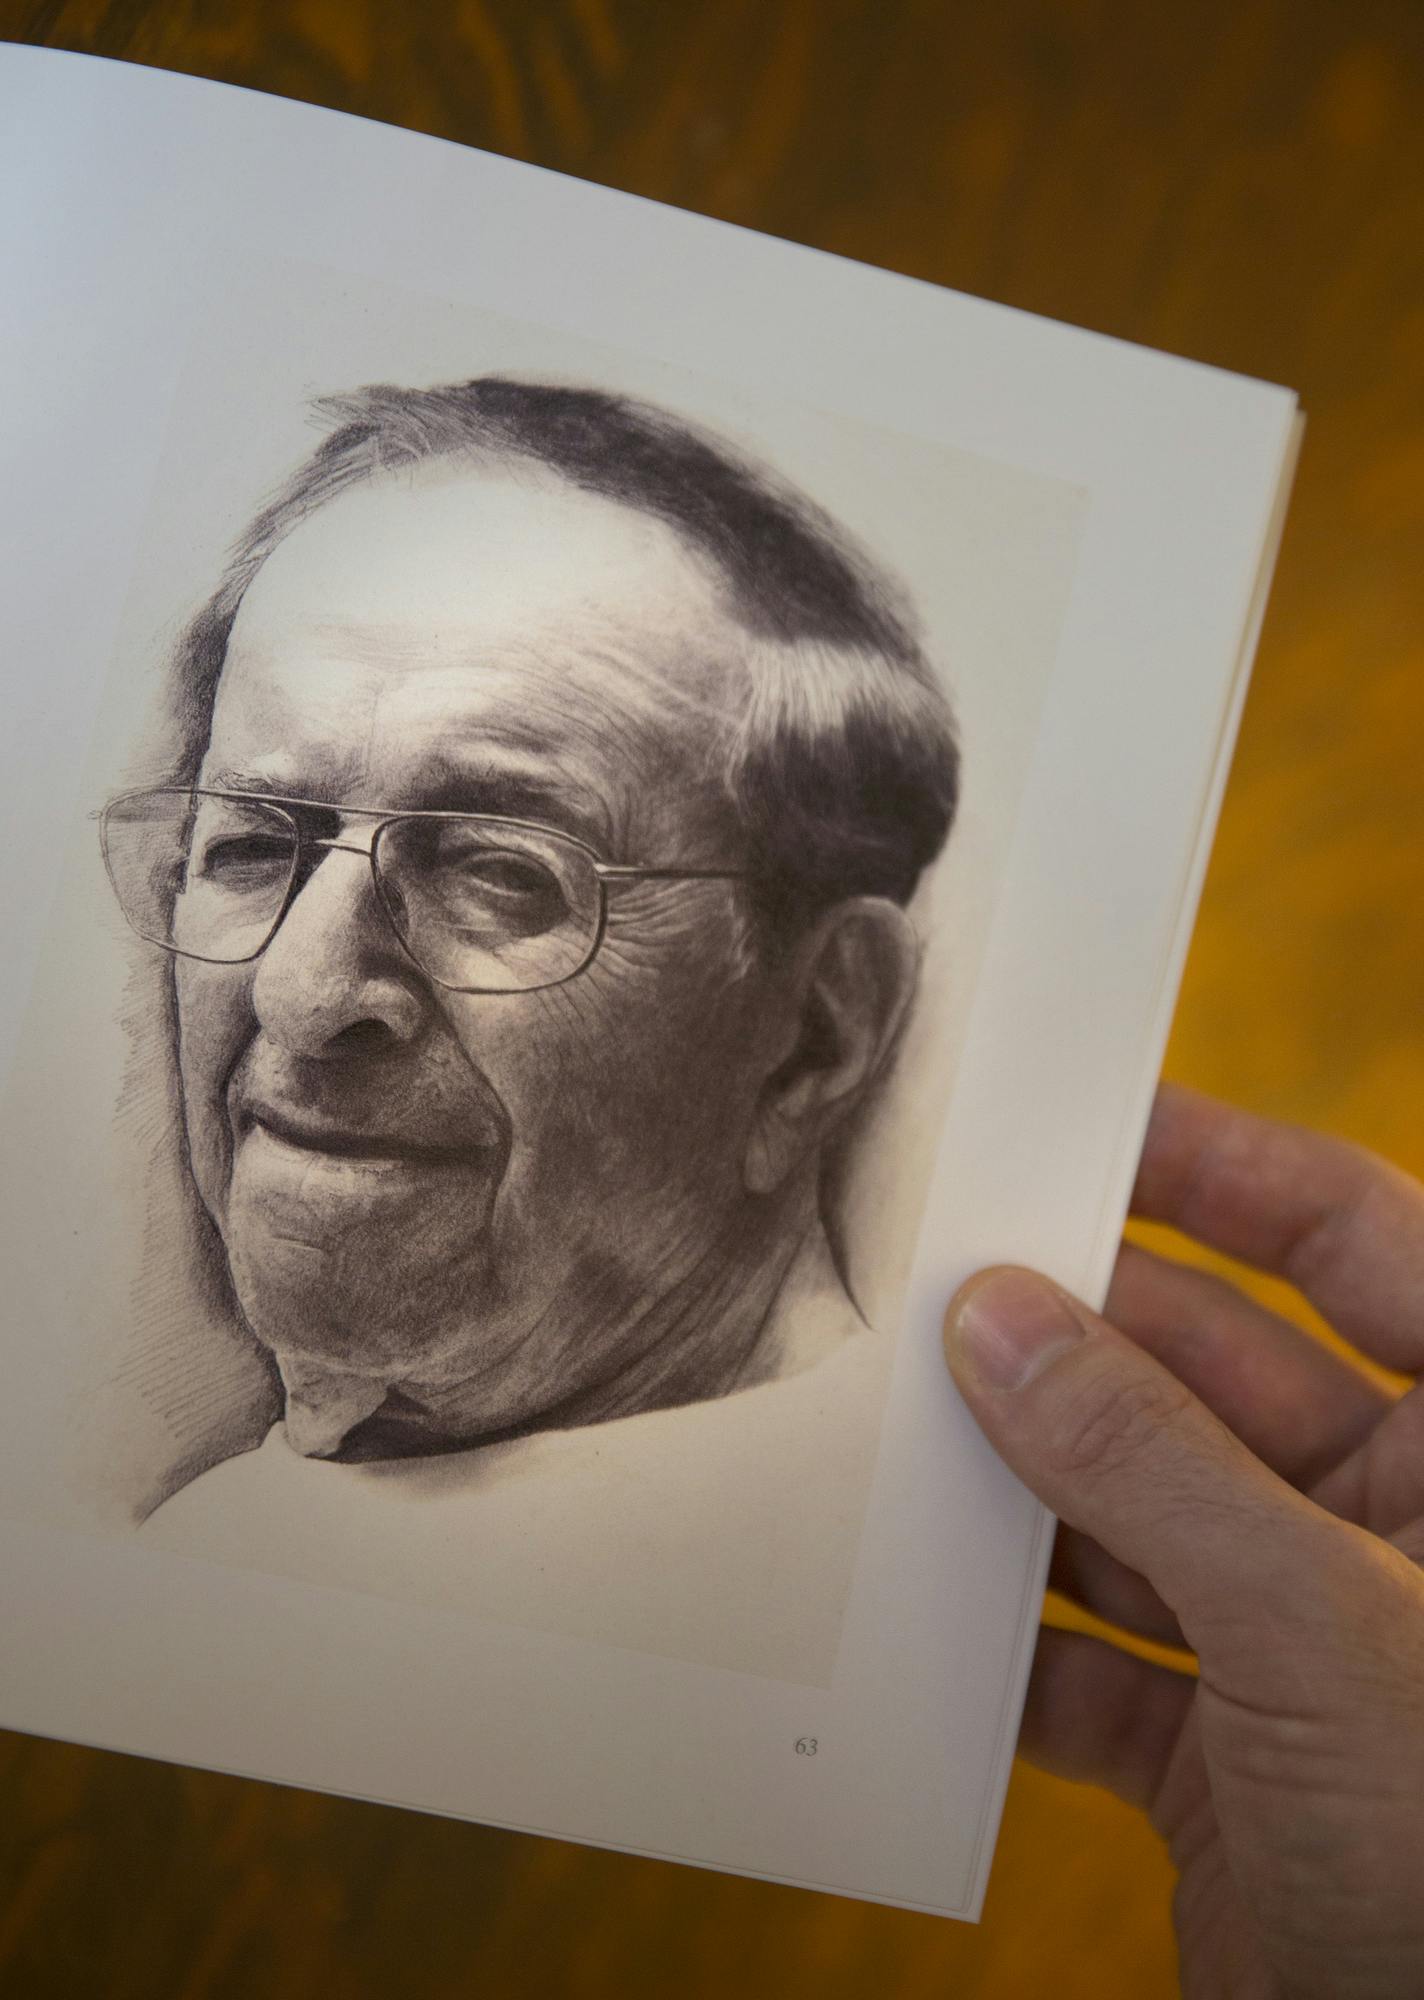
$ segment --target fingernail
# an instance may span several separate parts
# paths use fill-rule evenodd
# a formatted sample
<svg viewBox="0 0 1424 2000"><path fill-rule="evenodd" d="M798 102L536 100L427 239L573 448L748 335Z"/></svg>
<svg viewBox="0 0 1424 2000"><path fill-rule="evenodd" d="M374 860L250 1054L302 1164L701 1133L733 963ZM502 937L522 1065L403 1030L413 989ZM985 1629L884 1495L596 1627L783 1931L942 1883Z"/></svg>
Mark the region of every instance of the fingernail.
<svg viewBox="0 0 1424 2000"><path fill-rule="evenodd" d="M973 1284L946 1325L946 1348L952 1364L965 1367L980 1385L1002 1394L1022 1389L1061 1353L1084 1338L1083 1326L1051 1283L1026 1272L1006 1268Z"/></svg>

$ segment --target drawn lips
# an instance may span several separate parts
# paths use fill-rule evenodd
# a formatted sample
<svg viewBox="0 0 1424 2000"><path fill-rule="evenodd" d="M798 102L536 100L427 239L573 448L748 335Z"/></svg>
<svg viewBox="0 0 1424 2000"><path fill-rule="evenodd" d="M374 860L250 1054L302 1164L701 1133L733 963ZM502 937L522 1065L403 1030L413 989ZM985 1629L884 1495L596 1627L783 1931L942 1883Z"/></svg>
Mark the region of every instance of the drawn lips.
<svg viewBox="0 0 1424 2000"><path fill-rule="evenodd" d="M238 1122L239 1132L256 1128L285 1145L311 1152L354 1161L393 1162L431 1166L468 1165L473 1158L491 1153L499 1145L496 1135L477 1136L458 1145L433 1144L424 1139L395 1132L362 1129L264 1105L244 1108Z"/></svg>

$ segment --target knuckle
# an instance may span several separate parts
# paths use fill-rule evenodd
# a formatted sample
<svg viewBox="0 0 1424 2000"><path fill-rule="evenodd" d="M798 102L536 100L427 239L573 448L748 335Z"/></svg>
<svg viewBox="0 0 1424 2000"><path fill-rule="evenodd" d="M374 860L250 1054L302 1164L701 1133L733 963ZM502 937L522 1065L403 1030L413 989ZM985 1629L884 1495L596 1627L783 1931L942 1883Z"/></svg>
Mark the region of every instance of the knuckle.
<svg viewBox="0 0 1424 2000"><path fill-rule="evenodd" d="M1052 1446L1057 1471L1074 1484L1111 1480L1160 1450L1163 1436L1193 1403L1189 1392L1171 1376L1135 1372L1128 1376L1092 1382L1062 1410Z"/></svg>

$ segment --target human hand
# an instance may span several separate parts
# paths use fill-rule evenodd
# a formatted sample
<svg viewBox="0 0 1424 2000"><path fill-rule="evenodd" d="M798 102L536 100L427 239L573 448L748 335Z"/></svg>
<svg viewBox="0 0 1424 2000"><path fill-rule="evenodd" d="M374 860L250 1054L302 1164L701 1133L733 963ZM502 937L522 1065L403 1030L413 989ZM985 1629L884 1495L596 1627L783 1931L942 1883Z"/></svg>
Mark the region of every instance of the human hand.
<svg viewBox="0 0 1424 2000"><path fill-rule="evenodd" d="M1088 1634L1043 1630L1031 1680L1021 1748L1049 1771L1103 1785L1149 1812L1180 1873L1174 1906L1185 2000L1420 2000L1424 1993L1424 1382L1401 1397L1219 1279L1124 1245L1102 1319L1041 1278L1006 1268L977 1274L952 1301L945 1347L960 1390L992 1444L1061 1519L1051 1576L1058 1589L1109 1621L1198 1655L1199 1679L1145 1662ZM1164 1086L1153 1111L1133 1209L1292 1282L1359 1351L1395 1370L1424 1371L1424 1187L1359 1149Z"/></svg>

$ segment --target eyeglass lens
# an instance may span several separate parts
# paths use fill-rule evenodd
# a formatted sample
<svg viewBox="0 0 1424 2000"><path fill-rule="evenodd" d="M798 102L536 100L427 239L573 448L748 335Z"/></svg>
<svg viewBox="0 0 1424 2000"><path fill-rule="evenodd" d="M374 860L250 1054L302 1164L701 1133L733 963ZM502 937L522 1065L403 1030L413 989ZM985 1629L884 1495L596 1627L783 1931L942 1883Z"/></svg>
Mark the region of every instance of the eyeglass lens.
<svg viewBox="0 0 1424 2000"><path fill-rule="evenodd" d="M602 889L592 860L582 849L552 833L495 822L434 815L392 819L380 826L374 846L375 877L383 908L413 959L438 983L465 991L522 991L559 983L584 967L597 944L602 918ZM156 791L120 799L108 808L103 823L104 857L125 917L139 935L172 951L213 962L236 963L258 956L282 920L299 869L307 872L325 858L323 841L303 838L293 812L261 803L206 794Z"/></svg>

